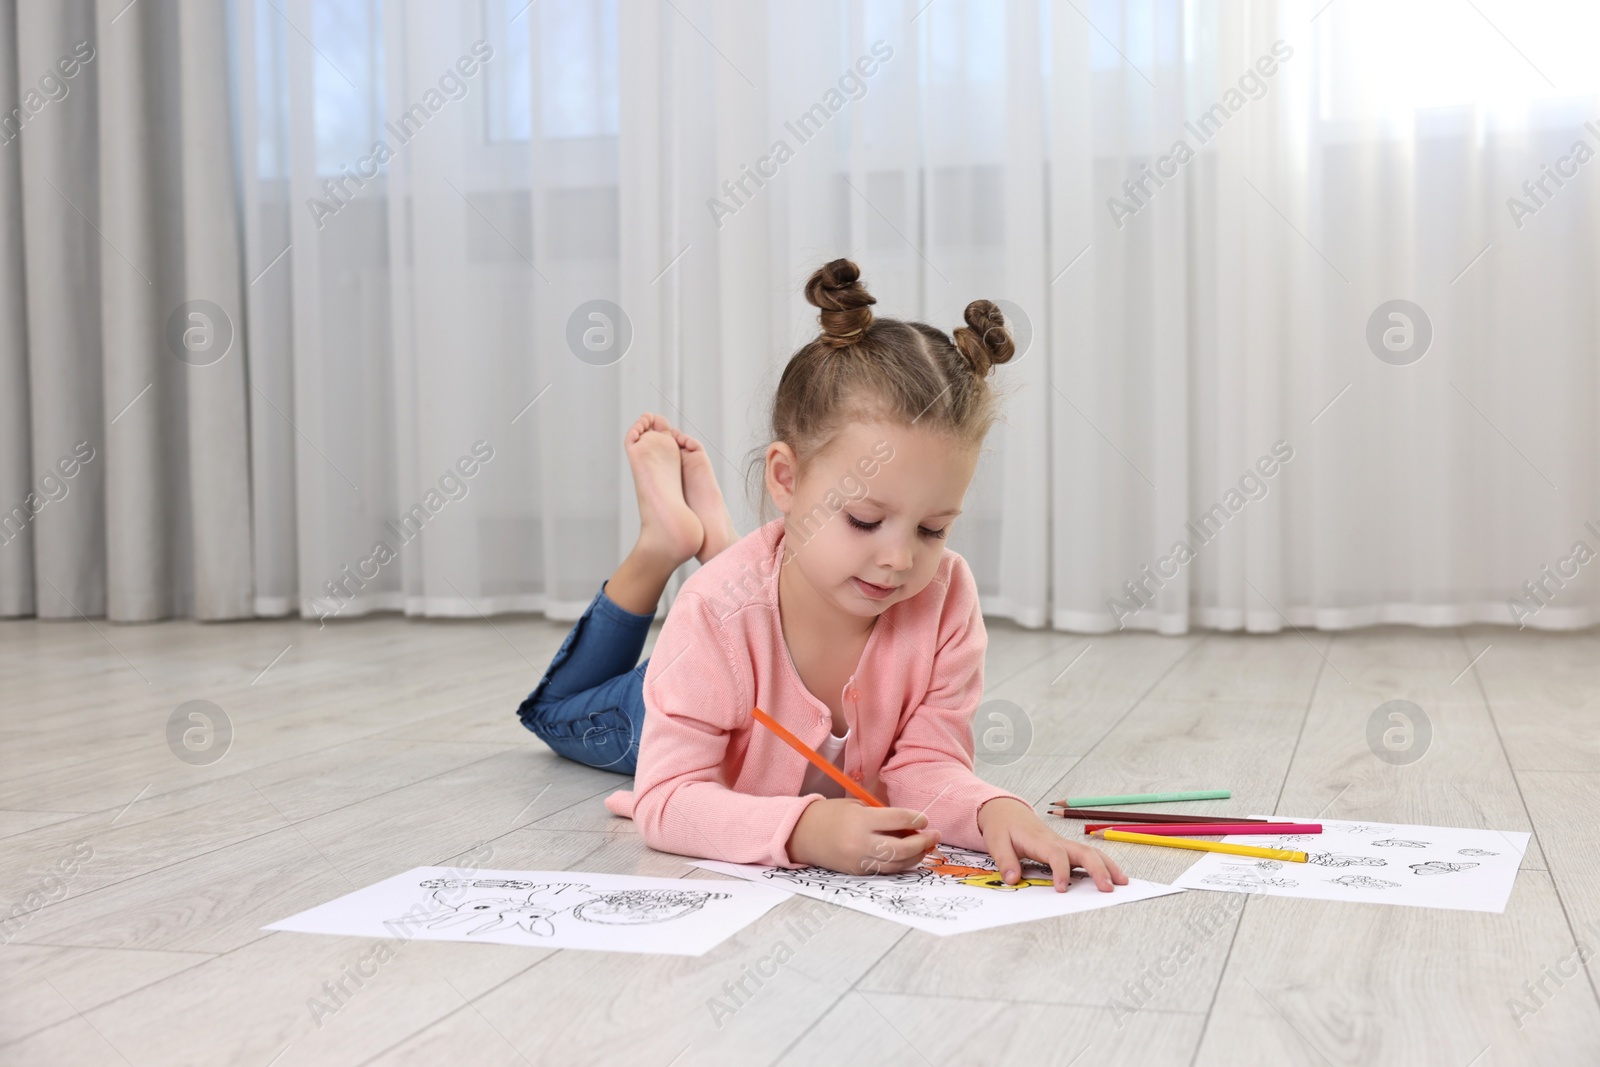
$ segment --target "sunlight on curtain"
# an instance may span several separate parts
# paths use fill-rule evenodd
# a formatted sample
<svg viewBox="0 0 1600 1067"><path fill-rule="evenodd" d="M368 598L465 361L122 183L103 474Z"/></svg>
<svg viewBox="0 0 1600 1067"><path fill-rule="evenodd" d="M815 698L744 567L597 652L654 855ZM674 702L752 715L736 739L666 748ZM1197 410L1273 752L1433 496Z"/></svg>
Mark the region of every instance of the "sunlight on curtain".
<svg viewBox="0 0 1600 1067"><path fill-rule="evenodd" d="M1556 100L1575 100L1600 91L1600 64L1595 63L1594 44L1600 37L1600 6L1576 0L1534 6L1483 4L1495 22L1452 0L1416 0L1403 4L1341 0L1319 35L1321 121L1336 122L1388 115L1407 121L1415 111L1471 105L1514 118L1533 105Z"/></svg>

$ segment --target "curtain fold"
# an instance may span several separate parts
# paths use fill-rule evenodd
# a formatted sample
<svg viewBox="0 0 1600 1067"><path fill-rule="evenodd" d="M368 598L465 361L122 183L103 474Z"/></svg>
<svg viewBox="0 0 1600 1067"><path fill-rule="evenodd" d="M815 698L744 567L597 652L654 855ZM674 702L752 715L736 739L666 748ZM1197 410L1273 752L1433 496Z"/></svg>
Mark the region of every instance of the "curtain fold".
<svg viewBox="0 0 1600 1067"><path fill-rule="evenodd" d="M0 3L0 176L0 614L108 618L544 614L575 618L633 540L638 515L619 439L640 410L657 410L706 444L741 532L763 518L745 477L782 364L817 328L800 290L813 268L841 254L858 261L882 313L954 330L971 299L999 300L1016 327L1022 355L995 375L1006 401L950 544L971 562L988 615L1078 632L1493 623L1566 630L1600 623L1600 321L1600 81L1575 45L1596 20L1583 4L1558 4L1504 36L1507 11L1425 3L1379 15L1358 4L848 0L822 4L591 0L160 0Z"/></svg>
<svg viewBox="0 0 1600 1067"><path fill-rule="evenodd" d="M26 349L7 354L27 362L29 447L18 463L29 489L23 498L6 498L7 517L24 519L16 540L0 547L32 558L33 565L6 599L43 617L68 618L106 613L105 482L108 462L100 353L99 237L82 212L98 212L96 92L100 74L94 56L93 4L83 1L58 5L20 4L15 11L16 91L10 113L19 127L1 151L16 154L21 172L20 196L11 204L7 225L22 230L27 332ZM79 57L85 59L72 79L56 67L62 57ZM75 477L65 477L82 452Z"/></svg>
<svg viewBox="0 0 1600 1067"><path fill-rule="evenodd" d="M139 6L79 2L25 5L0 12L8 79L16 94L0 151L0 203L3 207L6 321L1 351L8 385L4 458L6 505L0 609L9 615L142 621L179 615L207 619L239 618L251 612L247 429L243 406L246 360L241 336L237 188L222 12L200 1Z"/></svg>
<svg viewBox="0 0 1600 1067"><path fill-rule="evenodd" d="M14 143L20 130L0 124L0 244L0 500L7 511L0 524L0 616L10 617L34 614L33 508L27 494L34 492L31 458L31 412L29 380L26 264L22 212L22 180L19 154ZM0 0L0 89L19 85L17 70L19 44L15 0ZM14 510L21 504L21 516Z"/></svg>

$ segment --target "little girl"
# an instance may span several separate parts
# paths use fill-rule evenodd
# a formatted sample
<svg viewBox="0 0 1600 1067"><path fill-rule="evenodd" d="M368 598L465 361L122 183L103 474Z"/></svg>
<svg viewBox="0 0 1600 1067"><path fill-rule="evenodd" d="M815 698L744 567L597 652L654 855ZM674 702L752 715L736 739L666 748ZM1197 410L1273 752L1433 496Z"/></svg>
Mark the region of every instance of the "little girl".
<svg viewBox="0 0 1600 1067"><path fill-rule="evenodd" d="M518 710L523 723L561 756L635 776L634 788L607 797L608 811L635 819L648 846L680 854L788 868L812 865L846 873L888 873L913 869L941 841L990 853L1008 885L1020 881L1022 857L1049 865L1055 890L1065 892L1073 865L1084 868L1103 892L1128 879L1096 849L1062 838L1043 823L1028 802L975 776L972 720L981 697L986 635L973 576L963 558L943 544L969 487L996 406L987 375L1015 351L999 309L987 300L971 302L953 338L929 325L874 317L856 265L841 258L818 270L806 284L807 299L820 310L821 334L789 359L774 400L763 482L781 516L738 538L703 446L658 415L643 414L624 437L642 518L639 540L567 636L544 677ZM752 716L757 706L888 805L877 809L852 797ZM692 555L703 565L684 582L648 661L637 662L668 577Z"/></svg>

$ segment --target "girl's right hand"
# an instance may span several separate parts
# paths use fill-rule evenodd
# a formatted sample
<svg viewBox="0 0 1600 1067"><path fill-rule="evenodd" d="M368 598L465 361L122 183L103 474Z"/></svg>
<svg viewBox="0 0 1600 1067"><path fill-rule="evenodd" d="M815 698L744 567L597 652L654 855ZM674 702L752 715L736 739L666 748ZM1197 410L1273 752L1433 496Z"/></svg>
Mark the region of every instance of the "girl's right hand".
<svg viewBox="0 0 1600 1067"><path fill-rule="evenodd" d="M870 875L899 872L915 868L939 840L938 831L927 827L927 816L911 809L870 807L851 797L818 800L807 806L789 838L787 849L791 861L856 875Z"/></svg>

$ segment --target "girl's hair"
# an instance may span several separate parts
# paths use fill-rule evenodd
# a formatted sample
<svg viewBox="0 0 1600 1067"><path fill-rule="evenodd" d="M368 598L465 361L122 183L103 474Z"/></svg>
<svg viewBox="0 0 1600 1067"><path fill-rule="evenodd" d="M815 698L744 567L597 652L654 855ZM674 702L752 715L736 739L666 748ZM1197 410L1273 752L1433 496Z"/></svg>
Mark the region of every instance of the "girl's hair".
<svg viewBox="0 0 1600 1067"><path fill-rule="evenodd" d="M976 299L965 308L965 326L956 328L953 337L930 325L874 316L869 308L877 301L861 283L858 265L841 257L813 272L804 289L809 303L820 309L821 334L792 355L782 375L773 401L770 440L788 442L802 468L831 442L842 427L850 421L876 419L942 431L964 444L979 445L997 417L997 402L988 378L993 367L1013 359L1015 346L1001 310L992 301Z"/></svg>

